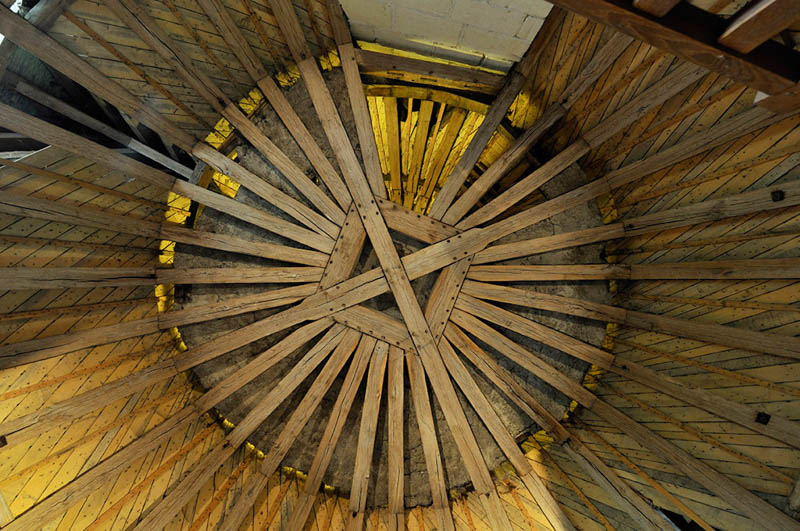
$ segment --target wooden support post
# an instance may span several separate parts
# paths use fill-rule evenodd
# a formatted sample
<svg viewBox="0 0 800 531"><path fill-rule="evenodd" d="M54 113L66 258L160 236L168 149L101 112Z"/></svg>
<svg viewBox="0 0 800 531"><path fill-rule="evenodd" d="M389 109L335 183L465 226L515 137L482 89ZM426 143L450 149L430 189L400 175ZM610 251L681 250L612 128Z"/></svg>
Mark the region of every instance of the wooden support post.
<svg viewBox="0 0 800 531"><path fill-rule="evenodd" d="M736 14L724 32L719 38L718 42L743 54L747 54L784 30L790 27L800 19L800 3L796 0L760 0L754 4L748 6L741 12Z"/></svg>

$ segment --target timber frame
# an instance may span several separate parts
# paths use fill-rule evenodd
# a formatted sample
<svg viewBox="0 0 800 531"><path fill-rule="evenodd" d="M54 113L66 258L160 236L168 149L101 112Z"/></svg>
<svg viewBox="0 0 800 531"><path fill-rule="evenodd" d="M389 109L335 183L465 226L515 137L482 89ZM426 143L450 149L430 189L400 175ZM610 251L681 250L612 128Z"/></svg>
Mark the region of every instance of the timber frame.
<svg viewBox="0 0 800 531"><path fill-rule="evenodd" d="M48 16L21 17L0 6L0 34L133 122L130 135L13 74L4 79L11 89L131 150L133 157L6 103L0 103L0 126L50 146L25 160L0 160L0 216L6 228L20 222L113 232L114 238L95 242L0 231L1 245L85 249L87 253L133 253L128 263L82 259L65 265L34 257L0 268L0 281L12 291L129 290L130 298L0 313L0 323L22 323L0 346L0 395L3 402L89 376L91 366L61 370L60 362L115 344L137 345L103 360L94 370L126 366L114 377L0 416L0 455L10 456L0 478L0 526L11 531L46 527L66 508L133 474L136 487L108 498L92 516L72 515L76 525L102 526L172 466L181 466L158 494L142 501L129 525L141 530L169 528L178 520L194 528L212 520L223 529L277 525L299 531L319 520L327 495L323 485L350 415L359 419L349 499L339 525L348 529L369 529L379 512L369 501L384 429L387 449L384 526L402 530L424 510L405 506L405 457L409 418L416 424L432 502L425 515L437 529L457 529L477 511L489 529L513 529L521 518L557 529L612 528L673 529L662 509L681 514L705 529L749 521L771 529L798 529L796 467L764 459L701 425L724 422L733 440L742 433L790 460L800 458L799 391L795 380L771 381L757 370L738 370L735 360L765 358L792 373L800 364L797 299L800 259L793 251L725 256L729 243L747 240L758 225L787 249L798 242L800 138L800 53L770 39L788 26L773 21L777 0L741 14L731 23L682 1L560 0L524 56L506 76L357 49L339 1L328 0L325 11L283 0L262 3L200 0L196 8L221 42L210 46L172 0L165 1L174 25L138 0L103 0L102 7L175 78L158 81L133 53L88 22L70 2L41 2ZM96 417L111 404L124 404L87 462L34 496L21 487L9 505L2 490L77 447L69 436L51 453L38 446L54 432ZM208 418L222 403L299 352L299 357L238 423L221 428ZM272 336L275 341L207 389L180 391L189 371ZM283 485L285 457L325 402L330 408L310 468ZM248 257L249 266L165 267L163 250L177 244ZM259 292L175 309L166 285L258 286ZM175 341L176 329L264 310L274 311L187 349ZM218 120L281 175L280 187L222 149L230 142L207 134ZM54 20L81 29L83 45L101 48L136 80L116 77L63 43ZM199 205L222 213L268 238L253 239L191 227L184 222ZM531 230L586 205L601 205L602 224L530 238ZM536 289L542 283L574 284L607 280L620 296L602 303ZM248 439L301 388L303 395L268 448L250 449ZM538 313L608 325L605 343L594 344L536 317ZM445 429L469 480L469 494L453 501L441 446ZM322 128L313 134L278 83L297 73ZM535 263L539 255L604 244L608 263ZM296 159L258 123L259 105L271 107L298 148ZM432 78L440 88L492 96L488 105L451 92L406 85L365 87L361 75L418 83ZM497 400L507 401L538 430L522 445L505 423ZM774 301L705 298L703 285L739 293L738 282L751 282L740 291L775 290ZM573 404L565 415L553 412L511 365ZM65 323L80 312L119 311L147 305L152 309L75 328ZM680 372L687 368L758 390L742 398ZM696 319L697 309L671 312L670 305L732 309L755 320ZM335 55L342 69L348 101L336 101L324 71ZM499 480L478 433L486 430L506 461L507 483ZM133 437L116 440L126 414L135 420L142 402L152 411ZM526 344L559 351L580 368L580 378ZM401 317L374 309L370 300L391 293ZM53 333L26 333L35 319L65 320ZM436 278L423 305L411 282L432 273ZM259 200L256 204L224 192L222 175ZM567 173L582 168L583 183L552 194ZM701 506L674 477L726 508ZM401 257L392 234L403 234L418 246ZM164 463L132 473L129 466L157 455ZM165 150L147 145L144 126L164 140ZM710 245L697 259L668 251ZM707 456L720 454L735 463L728 470ZM284 497L293 496L291 512L277 517ZM775 312L775 326L754 319L762 312ZM354 134L343 121L342 105L352 112ZM747 225L744 233L726 234L727 223ZM785 410L757 393L778 393ZM28 464L28 447L47 464ZM721 352L734 362L704 360ZM192 169L174 146L199 163ZM692 243L706 229L711 243ZM678 365L665 371L654 359ZM362 411L351 409L364 392Z"/></svg>

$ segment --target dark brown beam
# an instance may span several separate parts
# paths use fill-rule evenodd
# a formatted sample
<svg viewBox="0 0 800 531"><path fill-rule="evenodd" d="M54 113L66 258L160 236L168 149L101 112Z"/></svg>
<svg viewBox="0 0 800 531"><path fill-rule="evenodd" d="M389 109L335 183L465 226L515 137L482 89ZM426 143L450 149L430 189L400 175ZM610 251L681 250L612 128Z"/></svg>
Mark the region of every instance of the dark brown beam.
<svg viewBox="0 0 800 531"><path fill-rule="evenodd" d="M761 0L738 14L719 38L719 43L742 53L747 53L791 26L795 22L800 19L800 0Z"/></svg>
<svg viewBox="0 0 800 531"><path fill-rule="evenodd" d="M638 11L628 0L549 0L553 4L615 28L655 47L724 75L770 95L782 93L797 83L800 78L800 53L775 42L766 42L746 55L720 45L716 40L724 31L727 23L724 19L693 6L687 2L681 2L661 18Z"/></svg>

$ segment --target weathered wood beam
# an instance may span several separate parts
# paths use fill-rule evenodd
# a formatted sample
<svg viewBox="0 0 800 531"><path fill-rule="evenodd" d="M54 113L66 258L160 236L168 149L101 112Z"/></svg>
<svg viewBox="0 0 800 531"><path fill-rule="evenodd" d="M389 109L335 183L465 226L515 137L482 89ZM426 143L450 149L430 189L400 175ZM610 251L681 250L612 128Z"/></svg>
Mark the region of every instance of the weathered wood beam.
<svg viewBox="0 0 800 531"><path fill-rule="evenodd" d="M455 530L449 505L443 466L438 441L424 369L416 352L411 351L406 353L406 360L412 397L421 439L431 492L433 506L437 517L438 528L445 530Z"/></svg>
<svg viewBox="0 0 800 531"><path fill-rule="evenodd" d="M296 501L287 527L289 531L299 531L303 529L311 511L325 473L332 457L346 421L353 402L376 346L376 340L363 335L361 340L332 409L327 423L307 476L303 489Z"/></svg>
<svg viewBox="0 0 800 531"><path fill-rule="evenodd" d="M680 0L633 0L634 7L657 17L661 17L667 14L674 6L678 4Z"/></svg>
<svg viewBox="0 0 800 531"><path fill-rule="evenodd" d="M435 243L457 235L462 231L452 226L425 215L416 212L387 199L375 198L388 228L426 243Z"/></svg>
<svg viewBox="0 0 800 531"><path fill-rule="evenodd" d="M319 290L325 290L345 280L351 276L357 265L366 240L366 233L355 206L351 204L346 217L324 270L319 286Z"/></svg>
<svg viewBox="0 0 800 531"><path fill-rule="evenodd" d="M482 122L466 149L445 181L430 209L430 216L444 221L445 215L486 147L514 101L531 74L531 69L551 39L559 29L566 13L560 9L549 15L523 57L508 74L504 85L489 108ZM448 222L453 223L461 217L450 216Z"/></svg>
<svg viewBox="0 0 800 531"><path fill-rule="evenodd" d="M115 81L111 80L91 65L68 50L52 38L9 10L2 7L0 11L0 33L8 39L98 96L112 104L120 110L142 122L155 131L164 134L174 143L188 153L195 142L194 137L182 130L151 107L143 103Z"/></svg>
<svg viewBox="0 0 800 531"><path fill-rule="evenodd" d="M395 531L405 529L404 518L404 430L404 352L397 347L390 347L388 359L387 391L388 455L387 471L388 485L388 508L392 522L396 527Z"/></svg>
<svg viewBox="0 0 800 531"><path fill-rule="evenodd" d="M193 306L180 310L172 310L158 314L159 329L168 330L173 327L209 321L256 311L288 305L298 302L311 295L316 291L316 283L308 283L241 296L227 298L217 302Z"/></svg>
<svg viewBox="0 0 800 531"><path fill-rule="evenodd" d="M123 133L83 112L69 104L60 100L20 78L7 73L6 76L13 82L15 90L21 94L61 114L98 132L132 150L187 178L191 177L193 170L179 163L175 160L161 153L147 145Z"/></svg>
<svg viewBox="0 0 800 531"><path fill-rule="evenodd" d="M540 478L536 476L527 458L512 437L494 408L478 386L473 378L450 344L448 340L444 338L439 344L442 355L449 372L476 411L488 430L525 484L534 500L542 510L551 526L555 529L575 529L554 498L547 490ZM506 517L505 522L494 522L510 526ZM528 482L534 482L535 486L528 487Z"/></svg>
<svg viewBox="0 0 800 531"><path fill-rule="evenodd" d="M631 419L612 406L602 400L585 388L536 356L518 345L488 325L479 322L466 330L548 383L629 435L644 447L657 452L669 460L674 466L728 503L734 505L750 518L762 525L767 525L775 529L794 529L797 525L796 521L751 492L647 428Z"/></svg>
<svg viewBox="0 0 800 531"><path fill-rule="evenodd" d="M329 16L345 78L349 98L354 117L362 157L364 164L366 177L373 194L380 198L387 198L387 191L383 181L383 177L378 152L364 90L359 71L351 36L341 7L338 0L331 0L328 4Z"/></svg>
<svg viewBox="0 0 800 531"><path fill-rule="evenodd" d="M351 514L362 514L362 519L366 510L367 494L371 475L370 470L372 466L373 454L385 374L390 346L384 342L378 342L375 346L370 362L365 393L366 400L364 402L360 423L355 462L350 493L349 510Z"/></svg>
<svg viewBox="0 0 800 531"><path fill-rule="evenodd" d="M672 531L675 525L669 522L623 480L593 452L575 437L571 437L563 447L566 452L592 479L596 484L633 518L642 529L659 529L663 531Z"/></svg>
<svg viewBox="0 0 800 531"><path fill-rule="evenodd" d="M748 4L746 8L734 16L732 21L718 39L719 43L740 53L747 54L794 24L800 17L800 3L796 0L760 0L754 4Z"/></svg>
<svg viewBox="0 0 800 531"><path fill-rule="evenodd" d="M424 84L495 95L501 90L505 82L505 76L466 66L436 62L418 58L413 58L367 50L355 49L355 57L362 75L386 78L420 84Z"/></svg>
<svg viewBox="0 0 800 531"><path fill-rule="evenodd" d="M788 351L800 358L800 339L794 337L735 328L729 326L697 323L688 320L631 311L616 307L561 296L538 293L523 289L488 285L471 282L461 290L464 297L476 296L481 298L591 319L611 322L734 347L776 354ZM610 371L639 382L750 429L796 447L800 447L800 424L776 416L766 424L757 422L758 412L755 408L722 398L701 389L685 385L670 376L664 375L630 361L615 358L613 363L605 368ZM485 316L493 306L471 305L474 312L478 307Z"/></svg>
<svg viewBox="0 0 800 531"><path fill-rule="evenodd" d="M93 267L48 267L44 268L22 267L11 267L9 268L0 268L0 283L7 289L43 289L86 288L116 286L133 286L152 285L156 284L155 271L152 267L126 268L106 267L97 268Z"/></svg>
<svg viewBox="0 0 800 531"><path fill-rule="evenodd" d="M155 269L155 277L158 283L171 284L227 284L250 283L298 283L317 282L322 278L323 268L319 267L212 267L208 268L179 268Z"/></svg>
<svg viewBox="0 0 800 531"><path fill-rule="evenodd" d="M658 18L637 11L633 4L625 0L552 0L553 4L615 28L655 47L731 78L768 94L778 94L788 89L800 80L800 63L797 52L776 42L767 42L747 54L741 54L718 44L717 39L725 30L726 20L685 2L679 2L665 16Z"/></svg>
<svg viewBox="0 0 800 531"><path fill-rule="evenodd" d="M358 330L364 334L386 342L392 345L405 350L415 348L404 323L382 312L363 305L355 305L333 314L332 318L337 322Z"/></svg>
<svg viewBox="0 0 800 531"><path fill-rule="evenodd" d="M781 259L756 259L634 264L536 265L481 265L471 267L467 275L467 279L484 282L525 282L542 281L618 279L623 280L688 279L713 279L717 280L756 279L791 279L800 278L800 258L783 258Z"/></svg>
<svg viewBox="0 0 800 531"><path fill-rule="evenodd" d="M600 146L615 134L628 126L665 101L701 78L706 74L705 70L691 64L684 64L676 68L661 80L639 94L576 140L552 159L519 181L456 225L463 229L470 228L491 220L532 193L592 150Z"/></svg>
<svg viewBox="0 0 800 531"><path fill-rule="evenodd" d="M167 526L174 515L190 501L223 464L244 442L280 405L329 355L343 338L342 327L334 327L314 346L303 357L248 413L220 443L210 451L198 462L161 498L157 502L136 525L136 530L162 529ZM331 357L322 372L340 370L344 360ZM318 327L306 327L301 341L308 342L319 333ZM285 355L296 349L284 350Z"/></svg>
<svg viewBox="0 0 800 531"><path fill-rule="evenodd" d="M317 408L344 365L359 344L360 334L352 329L346 331L346 335L331 356L329 361L293 412L256 473L244 484L239 498L229 511L222 523L222 531L237 531L241 523L251 510L258 496L266 487L270 478L285 457L294 442ZM357 367L358 359L356 363L352 363L348 375Z"/></svg>
<svg viewBox="0 0 800 531"><path fill-rule="evenodd" d="M613 239L628 237L755 213L790 207L800 204L800 180L760 189L653 213L590 229L489 247L475 255L474 263L481 264L571 247ZM522 212L526 223L538 213L535 217L545 219L550 217L554 212L560 212L573 200L577 203L582 202L583 197L566 197L572 194L568 193L563 201L553 200L553 208L538 209L541 205L533 207L528 213ZM487 232L505 233L507 220L503 220L487 228Z"/></svg>

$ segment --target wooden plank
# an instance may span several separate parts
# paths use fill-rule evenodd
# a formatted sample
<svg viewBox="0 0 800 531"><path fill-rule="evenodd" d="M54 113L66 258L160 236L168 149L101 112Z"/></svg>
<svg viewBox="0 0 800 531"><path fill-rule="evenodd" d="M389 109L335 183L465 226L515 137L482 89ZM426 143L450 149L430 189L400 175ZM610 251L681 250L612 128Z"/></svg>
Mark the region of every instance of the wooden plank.
<svg viewBox="0 0 800 531"><path fill-rule="evenodd" d="M413 344L404 323L385 314L385 313L363 305L354 305L331 315L335 321L360 331L364 334L386 342L403 349L413 349Z"/></svg>
<svg viewBox="0 0 800 531"><path fill-rule="evenodd" d="M375 198L388 228L423 242L432 244L457 235L461 231L452 226L425 215L416 212L387 199Z"/></svg>
<svg viewBox="0 0 800 531"><path fill-rule="evenodd" d="M498 445L514 467L519 477L531 477L533 471L526 457L506 428L498 414L473 379L446 338L440 344L440 350L448 370L478 414ZM554 529L574 529L570 522L553 497L546 489L537 488L529 491L543 512ZM496 516L491 523L497 529L510 527L508 519Z"/></svg>
<svg viewBox="0 0 800 531"><path fill-rule="evenodd" d="M467 257L441 271L431 291L425 311L425 317L435 340L439 343L464 280L472 262L472 257Z"/></svg>
<svg viewBox="0 0 800 531"><path fill-rule="evenodd" d="M400 137L397 106L397 98L383 98L384 112L386 127L386 135L384 142L388 149L390 186L389 193L389 199L396 203L402 203L402 182L403 178L401 166L400 141Z"/></svg>
<svg viewBox="0 0 800 531"><path fill-rule="evenodd" d="M364 401L359 430L357 449L350 494L349 509L351 513L364 513L366 509L368 487L370 479L378 418L380 410L384 379L389 353L389 344L378 341L372 354L367 380L365 395L369 399Z"/></svg>
<svg viewBox="0 0 800 531"><path fill-rule="evenodd" d="M366 238L366 233L355 206L351 205L324 270L319 286L320 291L327 289L350 277L358 263Z"/></svg>
<svg viewBox="0 0 800 531"><path fill-rule="evenodd" d="M420 433L434 508L441 509L449 509L443 466L440 453L424 370L417 354L413 351L405 353L413 402ZM439 524L442 529L455 529L449 511L436 512L440 519Z"/></svg>
<svg viewBox="0 0 800 531"><path fill-rule="evenodd" d="M270 450L258 469L243 486L239 497L222 522L222 531L236 531L244 519L252 509L257 498L267 485L270 478L283 460L298 436L317 408L345 364L359 344L360 334L352 329L348 329L326 364L290 417ZM353 363L351 368L357 364Z"/></svg>
<svg viewBox="0 0 800 531"><path fill-rule="evenodd" d="M67 50L56 41L7 9L0 9L0 33L8 39L95 94L116 106L120 110L144 123L154 130L164 134L178 146L187 152L191 152L191 146L195 142L193 137L176 126L152 108L146 105L117 83L111 80L85 61Z"/></svg>
<svg viewBox="0 0 800 531"><path fill-rule="evenodd" d="M388 462L387 466L388 488L388 511L402 520L404 512L404 432L404 352L396 347L390 347L388 357L387 398L388 406L387 410L388 428Z"/></svg>
<svg viewBox="0 0 800 531"><path fill-rule="evenodd" d="M791 279L800 278L800 259L793 258L771 259L731 260L634 264L589 264L577 266L569 265L514 265L472 266L467 275L467 279L484 282L517 282L618 279L625 280L692 279L734 280L739 279Z"/></svg>
<svg viewBox="0 0 800 531"><path fill-rule="evenodd" d="M708 69L730 77L744 84L770 94L780 93L794 85L800 78L799 63L796 52L778 43L768 42L746 55L739 54L717 44L716 39L722 34L726 21L686 2L680 2L663 17L656 19L637 12L631 3L624 0L554 0L553 4L615 28L655 47L697 64Z"/></svg>
<svg viewBox="0 0 800 531"><path fill-rule="evenodd" d="M744 329L723 325L699 323L694 321L649 313L639 312L613 306L585 301L580 299L551 295L513 287L484 284L468 281L462 289L462 295L467 297L476 296L496 301L526 306L594 319L614 322L646 330L653 330L677 336L695 339L721 345L794 358L800 357L800 339L792 336Z"/></svg>
<svg viewBox="0 0 800 531"><path fill-rule="evenodd" d="M157 269L154 274L158 283L167 284L227 284L250 283L295 283L318 282L322 276L323 268L317 267L212 267L208 268L183 268ZM68 268L72 270L76 268Z"/></svg>
<svg viewBox="0 0 800 531"><path fill-rule="evenodd" d="M480 199L495 184L509 171L521 161L536 142L559 120L563 117L566 111L563 106L556 104L549 107L539 119L521 135L514 142L499 158L486 169L476 181L472 183L450 207L442 218L445 223L457 223Z"/></svg>
<svg viewBox="0 0 800 531"><path fill-rule="evenodd" d="M111 286L131 286L156 285L155 272L152 267L128 268L106 267L101 268L87 267L53 267L41 268L19 267L0 268L0 283L5 286L14 290L23 289L89 288Z"/></svg>
<svg viewBox="0 0 800 531"><path fill-rule="evenodd" d="M260 400L223 440L190 470L138 523L136 529L143 530L164 528L172 518L186 503L190 501L223 464L245 441L271 413L275 411L286 398L325 360L336 345L336 340L331 341L329 336L341 336L341 330L333 330L304 355L302 359ZM307 342L319 333L319 327L305 327L302 343ZM335 357L331 357L321 373L325 374L329 364L335 368L342 368ZM287 354L296 349L283 351Z"/></svg>
<svg viewBox="0 0 800 531"><path fill-rule="evenodd" d="M227 235L189 229L165 222L161 227L160 234L161 239L207 248L210 248L275 260L321 267L327 263L328 255L315 251L259 241L248 240Z"/></svg>
<svg viewBox="0 0 800 531"><path fill-rule="evenodd" d="M306 479L303 490L295 504L287 528L291 531L300 531L305 525L326 471L334 452L340 436L346 422L351 407L376 346L376 340L363 335L333 407Z"/></svg>
<svg viewBox="0 0 800 531"><path fill-rule="evenodd" d="M633 0L634 7L657 17L661 17L667 14L674 6L678 4L680 0Z"/></svg>
<svg viewBox="0 0 800 531"><path fill-rule="evenodd" d="M761 0L756 3L748 6L742 11L736 14L733 20L719 38L718 42L745 55L791 26L800 18L800 4L795 0Z"/></svg>
<svg viewBox="0 0 800 531"><path fill-rule="evenodd" d="M570 437L566 430L555 417L517 381L509 371L502 367L499 363L476 344L454 321L475 325L476 321L475 317L460 310L455 310L453 320L447 324L445 334L448 340L474 365L526 414L560 444Z"/></svg>
<svg viewBox="0 0 800 531"><path fill-rule="evenodd" d="M367 50L355 49L355 57L358 65L363 75L388 78L420 84L426 84L439 87L445 87L491 94L498 94L505 82L505 76L491 72L463 65L436 62L419 58L414 58Z"/></svg>
<svg viewBox="0 0 800 531"><path fill-rule="evenodd" d="M635 491L593 452L575 437L571 437L563 447L566 452L592 479L601 489L615 501L644 529L659 529L666 531L673 529L673 524L669 522Z"/></svg>

